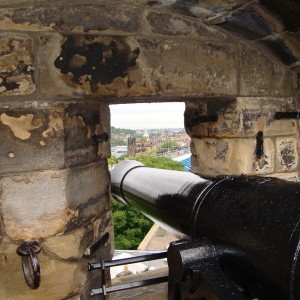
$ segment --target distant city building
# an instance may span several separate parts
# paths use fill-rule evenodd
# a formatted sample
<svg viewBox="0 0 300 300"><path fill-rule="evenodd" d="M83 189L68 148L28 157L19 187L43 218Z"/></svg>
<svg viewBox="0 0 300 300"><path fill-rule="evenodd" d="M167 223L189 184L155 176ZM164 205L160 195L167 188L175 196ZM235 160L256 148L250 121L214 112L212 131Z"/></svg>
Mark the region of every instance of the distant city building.
<svg viewBox="0 0 300 300"><path fill-rule="evenodd" d="M111 146L111 151L112 155L118 158L122 156L127 156L128 154L128 147L126 146L113 146L112 148Z"/></svg>
<svg viewBox="0 0 300 300"><path fill-rule="evenodd" d="M125 130L126 133L120 132L120 130L118 129L111 133L111 142L113 146L112 149L112 155L117 157L124 156L134 156L141 154L145 154L153 152L158 156L167 156L172 158L183 155L189 153L190 139L183 128L173 128L171 129L148 129L132 131L129 133ZM168 141L176 142L176 146L169 145L165 148ZM123 146L122 145L127 144L127 147Z"/></svg>
<svg viewBox="0 0 300 300"><path fill-rule="evenodd" d="M141 138L137 138L130 136L127 141L128 141L128 156L136 156L137 154L141 154L148 153L155 150L156 149L156 145L155 144L150 137L147 131L147 129L145 129L145 130L142 137Z"/></svg>

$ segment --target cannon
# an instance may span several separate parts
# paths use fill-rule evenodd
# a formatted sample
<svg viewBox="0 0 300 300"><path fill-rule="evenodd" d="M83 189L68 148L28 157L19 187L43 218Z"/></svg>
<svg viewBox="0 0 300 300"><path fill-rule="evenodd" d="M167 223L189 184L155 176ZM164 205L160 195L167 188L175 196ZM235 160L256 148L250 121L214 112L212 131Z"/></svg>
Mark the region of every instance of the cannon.
<svg viewBox="0 0 300 300"><path fill-rule="evenodd" d="M217 299L286 299L295 300L300 299L300 239L300 184L269 177L241 176L220 176L209 181L191 173L150 168L136 161L125 161L114 168L111 173L111 191L114 198L121 202L134 206L148 217L176 235L181 240L171 243L167 252L169 271L169 299L210 299L204 296L193 298L203 283L207 284Z"/></svg>

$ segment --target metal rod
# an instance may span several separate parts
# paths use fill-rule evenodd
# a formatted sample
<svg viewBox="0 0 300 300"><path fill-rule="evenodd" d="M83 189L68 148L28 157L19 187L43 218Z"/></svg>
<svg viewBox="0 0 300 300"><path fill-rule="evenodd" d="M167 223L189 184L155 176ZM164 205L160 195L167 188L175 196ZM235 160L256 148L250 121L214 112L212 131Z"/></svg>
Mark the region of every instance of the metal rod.
<svg viewBox="0 0 300 300"><path fill-rule="evenodd" d="M167 256L167 251L164 251L152 254L151 254L135 257L128 258L115 260L104 261L105 267L110 267L122 265L135 263L164 258L168 257ZM99 263L89 263L88 266L88 270L100 269L103 266L101 262L97 262Z"/></svg>
<svg viewBox="0 0 300 300"><path fill-rule="evenodd" d="M106 287L105 292L105 293L109 293L119 291L135 288L152 285L167 282L168 280L168 276L161 276L163 277L158 277L156 278L139 281L122 284L109 287ZM97 289L93 289L89 292L91 296L104 294L104 292L103 288L99 288Z"/></svg>

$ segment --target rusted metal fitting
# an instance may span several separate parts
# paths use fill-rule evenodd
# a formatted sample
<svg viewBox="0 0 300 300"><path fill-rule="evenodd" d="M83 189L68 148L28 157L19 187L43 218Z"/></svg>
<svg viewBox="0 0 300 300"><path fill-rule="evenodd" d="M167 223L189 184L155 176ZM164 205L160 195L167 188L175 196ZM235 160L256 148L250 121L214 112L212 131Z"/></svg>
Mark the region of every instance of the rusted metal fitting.
<svg viewBox="0 0 300 300"><path fill-rule="evenodd" d="M93 253L107 242L109 238L109 234L107 231L106 233L90 245L85 251L83 255L85 256L89 256L93 254Z"/></svg>
<svg viewBox="0 0 300 300"><path fill-rule="evenodd" d="M101 142L107 142L109 138L109 137L108 133L104 132L106 133L103 133L99 135L93 135L91 138L93 142L97 144Z"/></svg>
<svg viewBox="0 0 300 300"><path fill-rule="evenodd" d="M257 159L261 159L263 157L264 153L264 147L263 132L261 131L259 131L256 136L256 145L255 154Z"/></svg>
<svg viewBox="0 0 300 300"><path fill-rule="evenodd" d="M28 286L32 289L36 289L39 287L40 283L40 266L38 261L37 254L41 251L41 247L37 241L33 240L31 241L25 242L22 244L17 248L16 253L22 257L22 268L24 276L25 279Z"/></svg>
<svg viewBox="0 0 300 300"><path fill-rule="evenodd" d="M213 123L218 121L218 115L200 115L202 116L198 116L192 119L192 121L196 124L207 123L211 123L209 122Z"/></svg>
<svg viewBox="0 0 300 300"><path fill-rule="evenodd" d="M299 119L300 117L300 111L292 111L288 112L276 112L274 118L278 120L281 119Z"/></svg>

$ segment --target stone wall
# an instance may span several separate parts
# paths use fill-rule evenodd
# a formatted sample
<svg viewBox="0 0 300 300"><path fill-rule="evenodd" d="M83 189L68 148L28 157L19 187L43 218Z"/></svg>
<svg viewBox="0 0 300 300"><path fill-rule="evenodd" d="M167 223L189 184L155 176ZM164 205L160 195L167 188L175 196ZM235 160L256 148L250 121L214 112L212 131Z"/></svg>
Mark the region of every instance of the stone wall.
<svg viewBox="0 0 300 300"><path fill-rule="evenodd" d="M109 191L110 181L106 159L110 155L109 142L94 143L92 136L110 132L109 103L186 101L186 129L192 138L193 172L209 177L224 174L252 174L298 179L298 124L296 120L274 120L274 112L296 109L296 74L263 51L215 26L209 26L191 16L163 8L127 1L97 1L92 4L87 1L61 2L29 1L33 6L22 5L23 1L4 2L0 10L0 271L0 299L61 299L76 298L87 299L90 286L99 287L100 277L86 271L87 262L111 257L113 250L113 238ZM40 243L42 250L38 257L41 267L41 285L36 291L27 287L22 274L21 259L16 253L16 248L25 241L34 240ZM199 115L218 114L218 123L199 124L195 121ZM88 256L89 248L108 232L109 240ZM258 132L262 132L263 152L258 156L256 152Z"/></svg>
<svg viewBox="0 0 300 300"><path fill-rule="evenodd" d="M109 154L108 143L102 141L99 145L92 142L91 136L109 131L109 112L107 107L93 101L86 101L84 105L77 101L46 102L41 101L7 102L0 103L0 159L1 219L0 234L1 268L0 299L61 299L69 295L81 293L88 294L88 284L96 284L97 277L88 283L87 262L111 256L113 239L109 194L109 178L106 159ZM26 241L37 240L43 249L38 256L41 269L41 287L34 291L27 287L22 274L21 259L16 253L16 247ZM109 241L90 255L85 255L93 244L107 232L111 235Z"/></svg>
<svg viewBox="0 0 300 300"><path fill-rule="evenodd" d="M274 117L276 112L287 111L295 111L295 103L292 98L270 97L237 97L237 98L221 102L217 100L210 101L204 100L187 104L186 115L186 127L187 131L192 137L191 149L193 162L191 171L200 175L207 177L212 177L224 174L235 175L239 175L243 174L252 175L272 176L294 180L298 180L298 121L289 119L275 120ZM218 114L218 122L203 123L198 123L193 121L197 116ZM262 144L260 147L259 134L262 134Z"/></svg>

